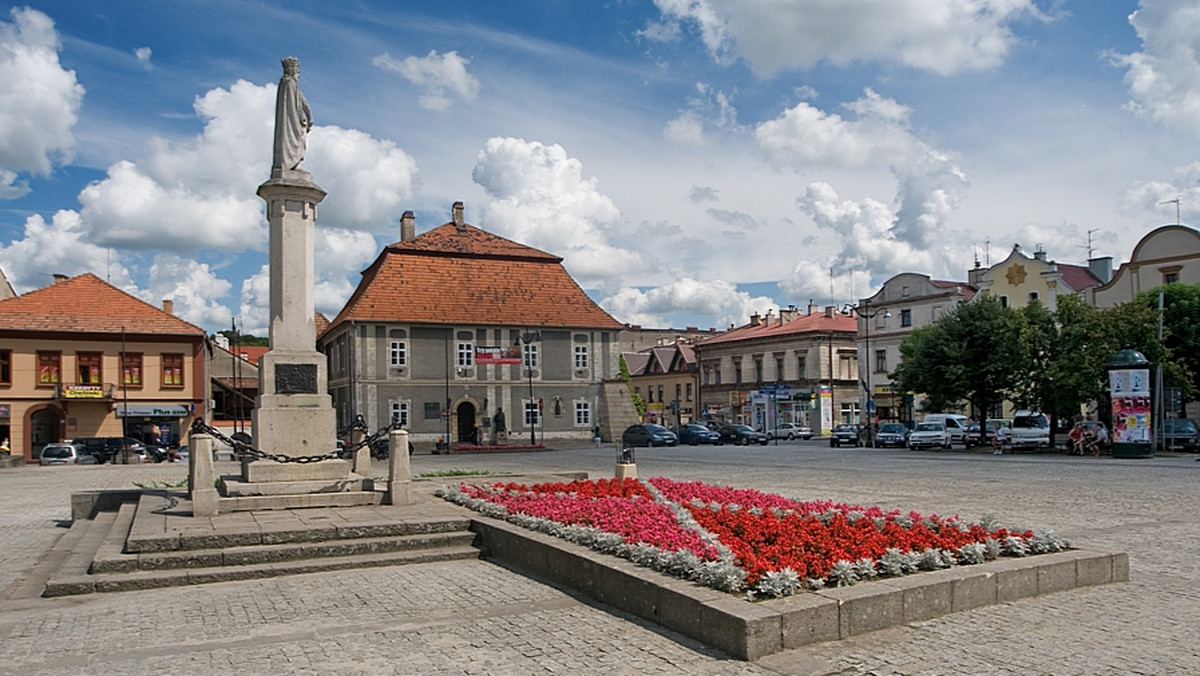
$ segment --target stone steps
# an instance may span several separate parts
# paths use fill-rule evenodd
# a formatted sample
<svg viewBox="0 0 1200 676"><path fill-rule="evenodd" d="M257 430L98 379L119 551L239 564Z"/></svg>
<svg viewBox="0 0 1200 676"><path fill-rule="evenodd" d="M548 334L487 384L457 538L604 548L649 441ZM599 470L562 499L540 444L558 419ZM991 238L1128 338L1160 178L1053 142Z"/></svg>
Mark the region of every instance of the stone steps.
<svg viewBox="0 0 1200 676"><path fill-rule="evenodd" d="M459 515L396 514L365 508L256 512L227 515L217 522L181 516L180 496L160 491L146 491L137 502L124 502L114 511L98 511L92 520L78 519L69 532L70 551L60 554L61 564L47 576L42 596L62 596L252 579L314 572L474 558L479 558L483 551L472 544L477 536L469 530L470 519Z"/></svg>

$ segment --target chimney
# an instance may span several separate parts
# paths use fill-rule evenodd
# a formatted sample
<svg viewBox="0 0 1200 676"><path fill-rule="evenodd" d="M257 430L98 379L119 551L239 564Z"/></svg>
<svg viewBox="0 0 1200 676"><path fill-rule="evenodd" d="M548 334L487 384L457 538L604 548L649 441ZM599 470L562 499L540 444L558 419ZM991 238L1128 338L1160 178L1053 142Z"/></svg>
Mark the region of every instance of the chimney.
<svg viewBox="0 0 1200 676"><path fill-rule="evenodd" d="M415 238L415 216L413 211L409 210L403 213L400 220L400 242L408 242Z"/></svg>
<svg viewBox="0 0 1200 676"><path fill-rule="evenodd" d="M1044 263L1047 262L1047 257L1046 252L1042 246L1038 244L1038 246L1034 253L1034 257L1035 259Z"/></svg>
<svg viewBox="0 0 1200 676"><path fill-rule="evenodd" d="M162 299L162 309L165 313L174 315L173 300L169 299Z"/></svg>
<svg viewBox="0 0 1200 676"><path fill-rule="evenodd" d="M816 313L820 307L814 303L812 299L808 302L807 310L807 314L811 315Z"/></svg>
<svg viewBox="0 0 1200 676"><path fill-rule="evenodd" d="M760 315L756 312L750 317L749 326L759 326L761 322Z"/></svg>
<svg viewBox="0 0 1200 676"><path fill-rule="evenodd" d="M789 322L797 318L800 313L798 308L792 303L786 310L782 309L780 311L780 319L781 323Z"/></svg>
<svg viewBox="0 0 1200 676"><path fill-rule="evenodd" d="M1108 283L1112 278L1112 256L1104 256L1106 257L1093 258L1088 260L1088 269L1103 283Z"/></svg>
<svg viewBox="0 0 1200 676"><path fill-rule="evenodd" d="M824 307L825 318L833 318L837 316L837 305L829 305Z"/></svg>
<svg viewBox="0 0 1200 676"><path fill-rule="evenodd" d="M53 276L53 283L58 284L66 281L70 278L66 275L61 273L54 273Z"/></svg>
<svg viewBox="0 0 1200 676"><path fill-rule="evenodd" d="M465 229L464 213L464 206L462 201L455 201L452 206L452 222L460 232Z"/></svg>

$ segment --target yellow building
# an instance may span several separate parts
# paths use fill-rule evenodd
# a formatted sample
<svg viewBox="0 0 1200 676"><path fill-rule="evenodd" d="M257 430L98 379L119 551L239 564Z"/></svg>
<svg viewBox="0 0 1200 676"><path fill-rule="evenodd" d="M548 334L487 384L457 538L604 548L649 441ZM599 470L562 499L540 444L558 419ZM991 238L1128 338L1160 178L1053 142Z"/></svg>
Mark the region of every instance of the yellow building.
<svg viewBox="0 0 1200 676"><path fill-rule="evenodd" d="M1032 257L1026 256L1018 245L1014 245L1008 257L989 268L977 267L969 272L970 284L978 289L978 297L991 296L997 298L1004 307L1021 308L1036 300L1052 312L1056 311L1058 296L1072 294L1083 295L1087 289L1098 286L1104 281L1088 267L1077 265L1059 263L1047 259L1046 252L1039 248Z"/></svg>
<svg viewBox="0 0 1200 676"><path fill-rule="evenodd" d="M196 415L204 415L207 385L204 330L173 316L171 300L160 309L123 292L89 273L72 278L57 275L53 285L21 295L0 300L0 435L10 440L11 453L32 462L45 444L78 437L129 436L148 443L176 444Z"/></svg>

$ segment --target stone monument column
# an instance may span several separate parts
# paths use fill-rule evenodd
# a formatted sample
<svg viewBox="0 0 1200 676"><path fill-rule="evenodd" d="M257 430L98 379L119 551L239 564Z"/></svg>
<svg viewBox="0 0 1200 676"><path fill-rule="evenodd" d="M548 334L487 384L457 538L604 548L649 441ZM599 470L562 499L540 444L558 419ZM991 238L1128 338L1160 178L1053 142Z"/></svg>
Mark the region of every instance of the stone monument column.
<svg viewBox="0 0 1200 676"><path fill-rule="evenodd" d="M271 176L256 192L266 203L266 213L269 224L269 259L270 299L269 350L259 361L260 387L253 418L255 448L266 453L295 457L325 455L336 449L336 417L328 391L326 357L316 350L314 311L314 228L317 206L327 194L312 181L311 174L299 168L306 148L306 136L312 125L311 113L298 84L298 60L289 57L283 61L284 71L277 93L275 140Z"/></svg>

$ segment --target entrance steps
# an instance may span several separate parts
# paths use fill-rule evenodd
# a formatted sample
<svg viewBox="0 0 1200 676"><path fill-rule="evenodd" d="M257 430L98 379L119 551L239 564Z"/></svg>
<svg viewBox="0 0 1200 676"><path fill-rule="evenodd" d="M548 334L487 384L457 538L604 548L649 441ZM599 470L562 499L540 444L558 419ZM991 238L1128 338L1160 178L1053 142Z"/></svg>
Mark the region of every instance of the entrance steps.
<svg viewBox="0 0 1200 676"><path fill-rule="evenodd" d="M54 559L42 596L60 596L211 583L333 570L474 558L481 557L482 549L474 545L476 535L469 530L470 514L442 501L396 507L378 505L223 513L212 517L193 517L184 492L145 491L134 501L122 502L116 510L97 512L92 518L76 520L64 541L70 547Z"/></svg>

